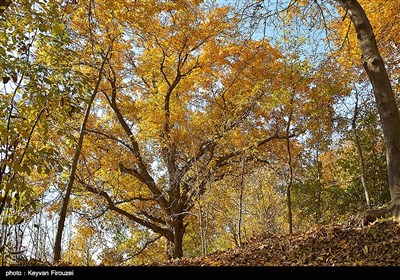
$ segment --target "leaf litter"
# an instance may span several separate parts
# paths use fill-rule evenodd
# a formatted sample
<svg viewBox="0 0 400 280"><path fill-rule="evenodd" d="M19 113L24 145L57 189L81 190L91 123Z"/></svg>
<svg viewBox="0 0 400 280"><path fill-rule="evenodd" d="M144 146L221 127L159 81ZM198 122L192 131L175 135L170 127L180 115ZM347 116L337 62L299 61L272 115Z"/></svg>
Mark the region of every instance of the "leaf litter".
<svg viewBox="0 0 400 280"><path fill-rule="evenodd" d="M289 235L273 235L266 237L254 237L241 247L232 248L222 252L216 252L203 257L191 258L187 257L153 265L164 266L400 266L400 222L394 218L378 219L378 220L367 226L361 227L351 222L320 226L305 232L300 232Z"/></svg>

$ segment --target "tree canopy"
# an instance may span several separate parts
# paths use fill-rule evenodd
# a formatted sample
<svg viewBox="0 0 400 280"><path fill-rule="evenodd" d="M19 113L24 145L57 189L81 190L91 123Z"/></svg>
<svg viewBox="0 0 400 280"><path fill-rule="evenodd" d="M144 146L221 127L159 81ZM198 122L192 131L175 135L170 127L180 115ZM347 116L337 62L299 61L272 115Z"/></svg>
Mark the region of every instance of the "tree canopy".
<svg viewBox="0 0 400 280"><path fill-rule="evenodd" d="M79 265L136 265L186 256L198 256L244 244L253 237L274 234L302 232L312 226L344 221L351 215L365 211L364 223L389 213L399 215L400 174L396 168L400 162L396 145L400 129L397 107L398 77L399 1L364 0L310 1L215 1L211 0L193 1L118 0L48 1L0 1L0 71L1 77L0 104L2 116L0 120L0 253L2 265L10 265L23 258L45 262L59 261Z"/></svg>

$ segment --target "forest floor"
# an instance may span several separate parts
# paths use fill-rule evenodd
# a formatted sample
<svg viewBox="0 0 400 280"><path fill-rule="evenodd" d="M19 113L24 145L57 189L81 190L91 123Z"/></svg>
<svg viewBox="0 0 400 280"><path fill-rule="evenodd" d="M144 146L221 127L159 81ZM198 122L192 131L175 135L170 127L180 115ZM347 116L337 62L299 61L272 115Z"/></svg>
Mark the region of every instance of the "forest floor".
<svg viewBox="0 0 400 280"><path fill-rule="evenodd" d="M305 232L298 232L291 235L273 235L255 238L251 239L240 247L232 248L225 251L215 252L206 256L192 258L186 257L161 263L156 263L144 265L146 267L265 267L357 267L400 267L400 221L393 218L380 219L366 226L359 226L355 218L351 218L348 222L316 227ZM37 263L29 261L18 266L50 266L55 264L45 263ZM59 263L55 266L70 266L66 263Z"/></svg>
<svg viewBox="0 0 400 280"><path fill-rule="evenodd" d="M167 266L281 266L400 266L400 221L390 218L378 220L368 226L360 227L351 222L317 227L306 232L296 233L289 235L276 235L260 238L254 238L239 248L233 248L225 251L213 253L204 257L184 258L156 265Z"/></svg>

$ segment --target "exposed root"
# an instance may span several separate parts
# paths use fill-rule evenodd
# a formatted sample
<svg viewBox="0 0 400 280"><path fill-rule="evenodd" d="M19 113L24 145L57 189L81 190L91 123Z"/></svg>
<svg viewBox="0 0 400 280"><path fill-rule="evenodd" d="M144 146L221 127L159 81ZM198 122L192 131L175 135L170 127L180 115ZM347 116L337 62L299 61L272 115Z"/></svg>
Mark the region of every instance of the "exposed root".
<svg viewBox="0 0 400 280"><path fill-rule="evenodd" d="M370 209L363 212L359 214L359 224L363 226L365 226L373 222L379 218L381 218L391 216L396 217L400 217L400 199L395 199L397 200L392 200L387 206L377 209Z"/></svg>

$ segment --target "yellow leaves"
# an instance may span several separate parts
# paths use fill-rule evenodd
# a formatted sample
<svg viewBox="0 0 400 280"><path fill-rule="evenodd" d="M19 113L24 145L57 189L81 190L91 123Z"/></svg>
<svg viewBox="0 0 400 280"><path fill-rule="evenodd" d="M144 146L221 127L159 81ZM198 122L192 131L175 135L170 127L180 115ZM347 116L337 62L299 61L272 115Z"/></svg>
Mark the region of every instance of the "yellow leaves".
<svg viewBox="0 0 400 280"><path fill-rule="evenodd" d="M71 236L69 236L69 244L67 249L65 253L65 259L74 265L81 265L92 266L96 264L96 261L94 255L101 245L97 235L95 229L87 224L88 223L82 220L77 228L77 232Z"/></svg>
<svg viewBox="0 0 400 280"><path fill-rule="evenodd" d="M62 23L56 23L53 28L53 33L56 35L58 35L62 33L65 29L65 25Z"/></svg>
<svg viewBox="0 0 400 280"><path fill-rule="evenodd" d="M322 174L322 178L321 178L323 182L333 182L335 177L336 169L335 162L337 157L335 153L331 151L327 151L327 152L321 154L319 159L322 163L322 168L324 171ZM329 183L325 183L324 185L329 185Z"/></svg>
<svg viewBox="0 0 400 280"><path fill-rule="evenodd" d="M126 4L130 12L117 12L114 5L107 12L104 0L96 8L95 20L94 53L90 44L82 50L82 54L98 57L111 37L116 37L112 54L106 65L105 76L100 85L102 96L97 104L88 126L93 131L88 133L82 152L82 165L79 176L101 190L105 191L116 201L123 201L129 198L149 195L150 191L143 183L147 176L146 171L153 177L159 191L169 190L172 181L177 180L180 188L184 186L195 192L193 183L200 175L218 172L236 173L235 158L226 157L230 160L223 168L218 158L256 144L275 132L274 120L283 117L286 104L290 102L291 92L285 88L286 77L282 77L283 62L281 53L264 40L250 40L241 38L234 30L238 19L228 20L229 9L225 7L213 9L203 8L199 1L140 1L137 7L119 0L115 5ZM137 200L119 204L122 209L134 213L150 209L154 202ZM190 165L188 173L183 175L187 181L173 176L174 170L184 170L185 164L191 163L196 155L199 171ZM89 21L76 18L76 23L82 35L90 29ZM100 202L99 198L87 198L88 203L76 203L75 207L86 207ZM266 106L272 97L276 99L271 109L280 108L279 117ZM282 155L282 146L278 144L270 151ZM257 199L257 203L268 209L268 202ZM293 142L293 154L297 156L299 148ZM115 93L115 104L108 104ZM200 145L212 141L214 146ZM122 129L121 118L127 124ZM223 203L229 203L230 193ZM269 179L272 187L273 175ZM88 16L82 12L80 17ZM123 29L125 36L120 36ZM143 14L148 14L146 20Z"/></svg>

